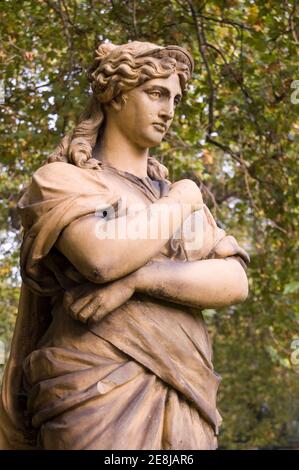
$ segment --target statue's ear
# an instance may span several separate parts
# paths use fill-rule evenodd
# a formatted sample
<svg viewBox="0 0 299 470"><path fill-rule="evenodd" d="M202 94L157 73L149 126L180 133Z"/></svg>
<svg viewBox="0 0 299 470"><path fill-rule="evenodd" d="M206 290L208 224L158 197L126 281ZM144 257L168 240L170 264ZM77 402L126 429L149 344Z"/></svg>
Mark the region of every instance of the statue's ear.
<svg viewBox="0 0 299 470"><path fill-rule="evenodd" d="M127 95L123 94L121 94L111 100L110 105L115 111L120 111L121 109L125 104L127 100Z"/></svg>

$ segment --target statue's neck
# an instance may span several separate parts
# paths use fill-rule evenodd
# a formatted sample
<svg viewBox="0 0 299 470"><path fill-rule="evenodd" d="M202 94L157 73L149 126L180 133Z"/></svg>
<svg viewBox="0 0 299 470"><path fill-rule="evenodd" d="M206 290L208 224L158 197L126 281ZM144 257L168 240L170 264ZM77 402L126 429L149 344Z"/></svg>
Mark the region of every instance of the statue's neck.
<svg viewBox="0 0 299 470"><path fill-rule="evenodd" d="M95 151L95 158L96 158L122 171L126 171L140 178L147 176L147 169L149 152L148 148L140 148L128 139L116 126L111 125L106 127L98 145Z"/></svg>

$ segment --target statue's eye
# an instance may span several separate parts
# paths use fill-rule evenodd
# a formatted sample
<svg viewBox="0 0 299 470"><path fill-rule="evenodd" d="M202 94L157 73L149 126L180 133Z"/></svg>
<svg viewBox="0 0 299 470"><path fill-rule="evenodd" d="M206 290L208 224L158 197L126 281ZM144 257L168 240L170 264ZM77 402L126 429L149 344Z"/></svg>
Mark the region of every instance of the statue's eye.
<svg viewBox="0 0 299 470"><path fill-rule="evenodd" d="M151 90L150 95L156 98L159 98L161 96L161 92L157 90L153 91L152 92Z"/></svg>

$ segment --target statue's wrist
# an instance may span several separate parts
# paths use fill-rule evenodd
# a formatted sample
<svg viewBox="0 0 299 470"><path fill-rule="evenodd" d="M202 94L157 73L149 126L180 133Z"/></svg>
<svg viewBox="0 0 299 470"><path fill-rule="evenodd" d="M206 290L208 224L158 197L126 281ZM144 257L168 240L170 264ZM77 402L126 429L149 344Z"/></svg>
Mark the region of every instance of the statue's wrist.
<svg viewBox="0 0 299 470"><path fill-rule="evenodd" d="M138 275L139 269L134 272L126 276L126 282L129 287L133 292L133 293L137 292L138 285L139 281L139 273Z"/></svg>
<svg viewBox="0 0 299 470"><path fill-rule="evenodd" d="M135 293L142 292L146 289L147 282L146 284L147 277L149 273L148 272L147 265L146 265L142 267L141 267L131 274L132 278L130 279L131 285L134 290ZM151 264L151 263L152 262L148 263Z"/></svg>

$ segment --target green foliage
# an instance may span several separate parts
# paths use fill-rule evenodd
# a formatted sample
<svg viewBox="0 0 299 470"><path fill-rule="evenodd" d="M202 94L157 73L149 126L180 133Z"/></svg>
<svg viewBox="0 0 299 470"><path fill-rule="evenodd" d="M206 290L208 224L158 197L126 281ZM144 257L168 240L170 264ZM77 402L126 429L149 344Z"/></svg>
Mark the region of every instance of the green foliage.
<svg viewBox="0 0 299 470"><path fill-rule="evenodd" d="M9 342L17 308L19 279L16 274L17 252L21 235L15 208L17 194L29 180L30 176L57 144L62 135L74 125L87 100L88 86L84 71L90 62L94 48L102 39L120 43L136 39L165 44L180 44L192 50L196 64L194 80L185 101L180 105L172 130L156 154L170 169L171 179L189 177L197 181L216 218L239 240L251 255L250 277L250 295L245 304L218 312L208 311L206 317L215 345L215 367L223 377L220 393L220 407L224 420L219 445L228 448L247 448L269 446L283 446L294 432L291 424L298 418L298 370L291 362L291 343L298 335L299 312L298 299L298 197L299 175L297 152L299 137L298 104L291 104L292 80L299 79L298 56L298 2L284 1L219 0L204 2L197 0L110 1L106 0L17 0L0 2L1 21L0 76L5 86L5 101L1 106L1 173L0 188L3 205L0 210L1 265L0 272L0 338Z"/></svg>

